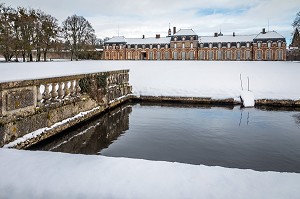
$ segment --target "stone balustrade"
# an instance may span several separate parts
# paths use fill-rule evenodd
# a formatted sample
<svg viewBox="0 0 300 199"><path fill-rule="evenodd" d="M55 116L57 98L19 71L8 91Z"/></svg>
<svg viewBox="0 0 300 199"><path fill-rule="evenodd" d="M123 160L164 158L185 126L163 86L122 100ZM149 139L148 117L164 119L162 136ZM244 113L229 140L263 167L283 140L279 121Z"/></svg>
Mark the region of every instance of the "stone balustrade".
<svg viewBox="0 0 300 199"><path fill-rule="evenodd" d="M36 130L51 126L81 113L93 110L98 110L93 111L82 119L77 119L81 121L95 114L99 113L107 108L115 105L126 99L125 97L131 94L132 87L129 84L129 70L112 71L77 75L40 79L19 81L6 82L0 83L0 147L16 139ZM76 121L72 124L68 123L54 131L58 132L72 125L76 125Z"/></svg>
<svg viewBox="0 0 300 199"><path fill-rule="evenodd" d="M8 82L0 83L0 116L21 115L28 114L34 112L37 108L41 108L66 101L73 101L80 98L81 94L87 94L102 104L108 103L115 99L128 94L131 92L131 87L128 82L129 78L128 70L121 70L117 71L113 71L70 76L20 81Z"/></svg>

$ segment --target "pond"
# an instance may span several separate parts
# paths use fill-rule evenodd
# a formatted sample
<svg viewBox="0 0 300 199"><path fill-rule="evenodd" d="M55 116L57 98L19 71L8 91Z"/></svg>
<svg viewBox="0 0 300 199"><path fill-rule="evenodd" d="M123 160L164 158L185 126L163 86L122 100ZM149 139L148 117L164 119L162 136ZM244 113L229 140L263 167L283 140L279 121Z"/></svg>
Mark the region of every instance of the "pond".
<svg viewBox="0 0 300 199"><path fill-rule="evenodd" d="M292 109L288 111L284 110L272 110L252 108L242 109L237 106L216 107L210 106L141 103L135 104L128 103L86 122L72 128L43 142L31 147L30 150L47 150L59 152L87 154L100 154L104 156L137 158L160 161L180 162L191 164L202 164L210 166L218 166L234 168L251 169L261 171L300 172L300 112Z"/></svg>

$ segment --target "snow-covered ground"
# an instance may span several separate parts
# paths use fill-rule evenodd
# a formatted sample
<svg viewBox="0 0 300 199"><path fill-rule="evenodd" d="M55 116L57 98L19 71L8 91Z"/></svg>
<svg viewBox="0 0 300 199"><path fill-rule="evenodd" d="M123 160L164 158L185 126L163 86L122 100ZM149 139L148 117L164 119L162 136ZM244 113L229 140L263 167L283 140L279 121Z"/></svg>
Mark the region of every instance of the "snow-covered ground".
<svg viewBox="0 0 300 199"><path fill-rule="evenodd" d="M233 169L200 165L192 165L177 163L97 156L76 155L48 152L41 152L21 151L10 149L0 149L0 198L154 198L252 198L299 198L300 192L300 173L259 172L251 170ZM266 98L273 99L300 99L300 62L255 62L163 61L79 61L74 62L20 63L0 63L0 82L28 79L43 78L121 69L130 69L130 81L135 95L212 97L218 99L232 97L237 99L241 94L241 89L248 90L247 77L251 80L249 87L256 99ZM242 77L242 86L240 79L240 73Z"/></svg>
<svg viewBox="0 0 300 199"><path fill-rule="evenodd" d="M100 156L75 155L50 152L41 152L21 151L10 149L0 149L0 169L1 173L0 184L0 198L21 198L25 199L30 198L116 198L124 199L145 198L176 198L180 199L185 198L193 198L244 199L259 199L264 198L281 199L285 198L294 199L299 198L300 192L300 174L290 173L266 172L259 172L251 170L231 169L219 167L210 167L202 165L192 165L177 163L120 158L115 158Z"/></svg>
<svg viewBox="0 0 300 199"><path fill-rule="evenodd" d="M130 69L130 82L133 86L133 91L135 95L167 96L182 96L205 97L211 97L216 99L229 98L238 98L241 93L241 89L240 73L242 77L242 86L244 90L248 90L248 85L247 76L250 81L249 89L253 92L255 99L262 99L266 98L273 99L291 99L296 100L300 99L300 62L277 62L213 61L77 61L71 62L21 63L0 63L0 82L6 81L50 77L78 74L121 69Z"/></svg>

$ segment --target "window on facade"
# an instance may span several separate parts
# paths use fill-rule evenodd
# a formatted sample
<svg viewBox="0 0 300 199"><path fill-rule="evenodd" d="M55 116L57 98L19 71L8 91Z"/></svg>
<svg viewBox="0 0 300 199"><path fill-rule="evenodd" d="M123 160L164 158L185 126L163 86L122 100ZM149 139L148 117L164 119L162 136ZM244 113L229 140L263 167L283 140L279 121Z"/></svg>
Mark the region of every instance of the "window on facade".
<svg viewBox="0 0 300 199"><path fill-rule="evenodd" d="M142 45L142 48L145 49L145 45Z"/></svg>
<svg viewBox="0 0 300 199"><path fill-rule="evenodd" d="M236 54L236 60L240 60L241 58L241 51L237 51Z"/></svg>
<svg viewBox="0 0 300 199"><path fill-rule="evenodd" d="M268 48L271 48L271 42L268 42Z"/></svg>
<svg viewBox="0 0 300 199"><path fill-rule="evenodd" d="M153 47L151 43L150 48L151 50Z"/></svg>
<svg viewBox="0 0 300 199"><path fill-rule="evenodd" d="M282 50L278 50L277 57L278 55L278 60L283 60L283 55Z"/></svg>
<svg viewBox="0 0 300 199"><path fill-rule="evenodd" d="M182 41L185 41L185 37L182 37Z"/></svg>
<svg viewBox="0 0 300 199"><path fill-rule="evenodd" d="M182 52L181 55L182 60L185 60L186 58L186 53L184 52Z"/></svg>
<svg viewBox="0 0 300 199"><path fill-rule="evenodd" d="M209 47L210 48L212 48L212 44L210 42Z"/></svg>
<svg viewBox="0 0 300 199"><path fill-rule="evenodd" d="M261 60L262 58L262 54L261 50L258 50L256 54L256 56L257 60Z"/></svg>
<svg viewBox="0 0 300 199"><path fill-rule="evenodd" d="M204 60L204 51L200 51L199 54L199 58L200 60Z"/></svg>
<svg viewBox="0 0 300 199"><path fill-rule="evenodd" d="M281 48L282 44L279 40L278 44L278 48Z"/></svg>
<svg viewBox="0 0 300 199"><path fill-rule="evenodd" d="M267 60L272 60L272 50L268 50L267 53Z"/></svg>
<svg viewBox="0 0 300 199"><path fill-rule="evenodd" d="M122 44L121 43L119 47L121 51L122 48Z"/></svg>
<svg viewBox="0 0 300 199"><path fill-rule="evenodd" d="M231 60L231 51L227 51L226 54L226 56L227 60Z"/></svg>
<svg viewBox="0 0 300 199"><path fill-rule="evenodd" d="M230 48L231 47L231 43L227 43L227 48Z"/></svg>
<svg viewBox="0 0 300 199"><path fill-rule="evenodd" d="M250 53L250 51L246 51L245 55L245 59L248 60L252 59L251 58Z"/></svg>
<svg viewBox="0 0 300 199"><path fill-rule="evenodd" d="M178 53L177 52L173 52L173 59L176 60L178 59Z"/></svg>
<svg viewBox="0 0 300 199"><path fill-rule="evenodd" d="M174 41L177 41L177 37L176 38L175 36Z"/></svg>
<svg viewBox="0 0 300 199"><path fill-rule="evenodd" d="M248 48L250 47L250 43L248 41L246 44L247 49Z"/></svg>
<svg viewBox="0 0 300 199"><path fill-rule="evenodd" d="M209 60L213 60L213 51L209 51L208 54Z"/></svg>
<svg viewBox="0 0 300 199"><path fill-rule="evenodd" d="M222 60L223 56L223 52L220 50L217 51L218 59L218 60Z"/></svg>
<svg viewBox="0 0 300 199"><path fill-rule="evenodd" d="M149 52L149 59L152 60L153 60L153 52Z"/></svg>
<svg viewBox="0 0 300 199"><path fill-rule="evenodd" d="M115 49L115 45L113 45L113 49Z"/></svg>
<svg viewBox="0 0 300 199"><path fill-rule="evenodd" d="M200 48L203 48L204 46L204 44L202 42L200 45Z"/></svg>
<svg viewBox="0 0 300 199"><path fill-rule="evenodd" d="M191 43L190 46L190 48L193 48L193 43Z"/></svg>
<svg viewBox="0 0 300 199"><path fill-rule="evenodd" d="M107 44L106 49L109 49L109 46Z"/></svg>
<svg viewBox="0 0 300 199"><path fill-rule="evenodd" d="M169 60L170 59L169 54L169 52L165 52L164 55L165 57L164 58L165 60Z"/></svg>
<svg viewBox="0 0 300 199"><path fill-rule="evenodd" d="M161 58L161 53L159 52L157 52L156 56L157 60L160 60Z"/></svg>
<svg viewBox="0 0 300 199"><path fill-rule="evenodd" d="M137 47L139 46L135 45L135 49L137 49Z"/></svg>
<svg viewBox="0 0 300 199"><path fill-rule="evenodd" d="M182 43L182 48L185 48L185 43Z"/></svg>
<svg viewBox="0 0 300 199"><path fill-rule="evenodd" d="M157 48L160 49L160 45L158 43Z"/></svg>
<svg viewBox="0 0 300 199"><path fill-rule="evenodd" d="M238 43L237 44L237 48L240 48L240 45L242 44Z"/></svg>
<svg viewBox="0 0 300 199"><path fill-rule="evenodd" d="M174 44L174 48L177 48L177 44L175 42Z"/></svg>
<svg viewBox="0 0 300 199"><path fill-rule="evenodd" d="M261 42L258 42L257 46L258 44L258 48L261 48Z"/></svg>
<svg viewBox="0 0 300 199"><path fill-rule="evenodd" d="M190 52L190 59L193 60L194 60L194 52Z"/></svg>

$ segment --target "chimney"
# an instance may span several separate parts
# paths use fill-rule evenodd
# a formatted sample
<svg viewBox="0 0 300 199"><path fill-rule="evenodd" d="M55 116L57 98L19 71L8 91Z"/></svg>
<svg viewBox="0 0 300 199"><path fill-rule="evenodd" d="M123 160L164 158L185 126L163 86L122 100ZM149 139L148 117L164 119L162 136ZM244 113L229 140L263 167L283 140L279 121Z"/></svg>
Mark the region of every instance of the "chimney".
<svg viewBox="0 0 300 199"><path fill-rule="evenodd" d="M176 27L173 27L173 36L176 32Z"/></svg>
<svg viewBox="0 0 300 199"><path fill-rule="evenodd" d="M156 34L156 39L160 38L160 34Z"/></svg>
<svg viewBox="0 0 300 199"><path fill-rule="evenodd" d="M214 33L214 37L218 37L218 33Z"/></svg>
<svg viewBox="0 0 300 199"><path fill-rule="evenodd" d="M265 28L262 29L262 30L263 35L264 34L266 33Z"/></svg>
<svg viewBox="0 0 300 199"><path fill-rule="evenodd" d="M145 39L145 35L144 36L143 34L142 39Z"/></svg>
<svg viewBox="0 0 300 199"><path fill-rule="evenodd" d="M235 32L233 32L233 37L235 37Z"/></svg>

